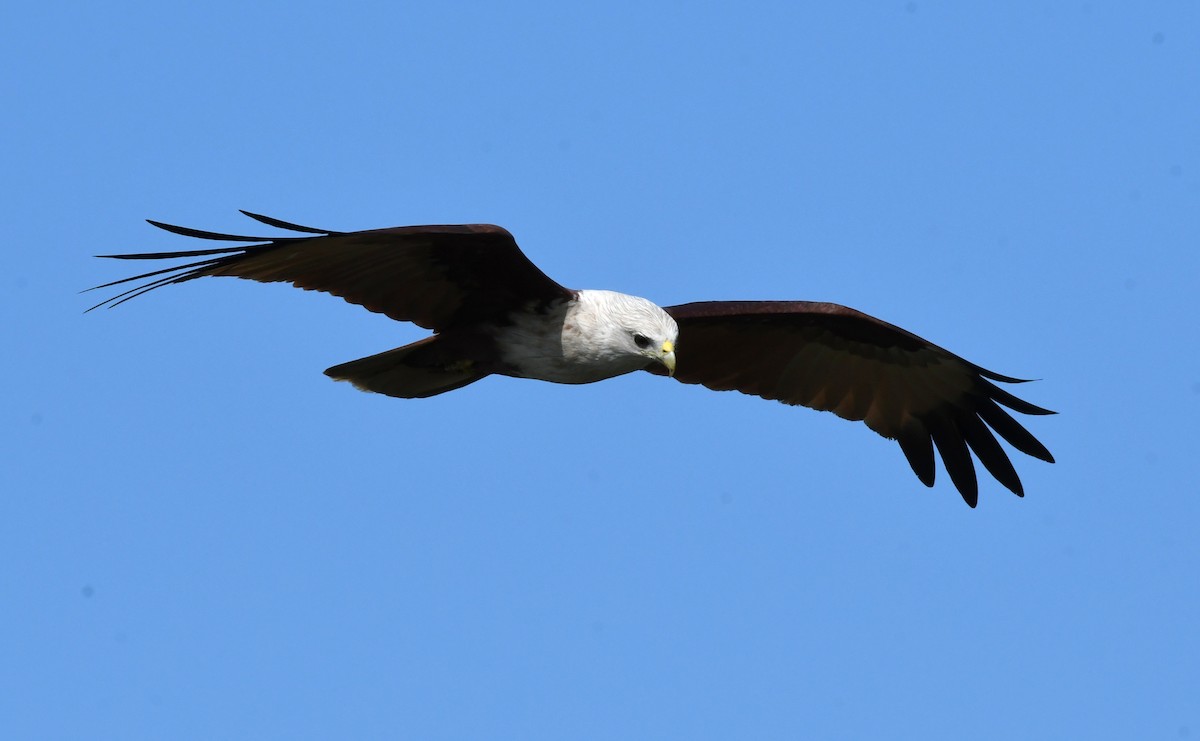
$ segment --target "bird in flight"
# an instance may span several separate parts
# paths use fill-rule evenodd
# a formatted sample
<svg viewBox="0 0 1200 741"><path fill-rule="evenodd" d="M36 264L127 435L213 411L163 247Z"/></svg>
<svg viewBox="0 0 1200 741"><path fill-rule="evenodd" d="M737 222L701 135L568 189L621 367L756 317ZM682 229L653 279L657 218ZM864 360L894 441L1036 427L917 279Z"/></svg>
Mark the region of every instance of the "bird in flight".
<svg viewBox="0 0 1200 741"><path fill-rule="evenodd" d="M208 276L229 276L263 282L285 282L304 289L328 293L398 321L412 322L434 333L415 343L329 368L325 374L363 390L401 398L426 398L457 389L494 374L570 384L590 383L641 370L718 390L729 390L837 414L898 442L918 480L931 488L935 480L935 446L952 481L968 506L977 506L978 486L971 452L1004 487L1023 497L1023 486L996 433L1019 452L1053 463L1050 452L1003 408L1034 416L1054 413L1020 399L992 382L1025 383L985 369L899 327L838 304L802 301L704 301L660 308L646 299L607 290L569 290L549 278L524 255L509 232L499 226L479 224L416 226L348 232L315 229L244 211L259 223L293 233L283 237L255 237L216 233L150 221L152 225L186 237L244 244L206 249L100 256L124 260L201 259L96 286L100 289L143 280L92 308L112 307L157 288Z"/></svg>

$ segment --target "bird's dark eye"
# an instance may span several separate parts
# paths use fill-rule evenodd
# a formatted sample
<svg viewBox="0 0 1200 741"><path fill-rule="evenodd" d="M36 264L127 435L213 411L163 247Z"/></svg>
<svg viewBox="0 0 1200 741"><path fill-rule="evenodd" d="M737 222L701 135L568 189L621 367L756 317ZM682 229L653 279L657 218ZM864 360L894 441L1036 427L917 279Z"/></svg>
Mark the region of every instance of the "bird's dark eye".
<svg viewBox="0 0 1200 741"><path fill-rule="evenodd" d="M644 349L649 347L651 343L649 339L645 336L641 334L635 334L633 337L634 342L639 348Z"/></svg>

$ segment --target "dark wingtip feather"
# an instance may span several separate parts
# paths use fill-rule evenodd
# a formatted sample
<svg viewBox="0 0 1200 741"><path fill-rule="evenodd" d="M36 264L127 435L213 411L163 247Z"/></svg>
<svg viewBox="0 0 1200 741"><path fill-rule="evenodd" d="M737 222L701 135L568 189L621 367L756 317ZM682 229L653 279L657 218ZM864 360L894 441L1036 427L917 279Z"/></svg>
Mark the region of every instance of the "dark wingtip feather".
<svg viewBox="0 0 1200 741"><path fill-rule="evenodd" d="M926 423L946 469L952 481L966 503L972 508L976 507L978 500L978 483L975 470L967 444L962 431L958 429L953 420L942 416L929 418Z"/></svg>
<svg viewBox="0 0 1200 741"><path fill-rule="evenodd" d="M932 487L935 482L936 469L932 442L929 431L916 419L910 421L909 425L898 435L897 440L908 462L914 473L922 483L928 487Z"/></svg>
<svg viewBox="0 0 1200 741"><path fill-rule="evenodd" d="M966 413L959 418L958 425L968 445L975 455L993 477L1020 498L1024 496L1023 486L1011 461L991 431L975 413Z"/></svg>
<svg viewBox="0 0 1200 741"><path fill-rule="evenodd" d="M338 232L299 225L271 217L241 209L239 209L240 213L263 224L277 228L292 231L311 234L324 235L338 234Z"/></svg>
<svg viewBox="0 0 1200 741"><path fill-rule="evenodd" d="M162 286L186 281L198 277L203 269L219 263L227 258L218 257L210 259L161 269L113 281L86 289L82 293L163 275L149 283L136 286L103 301L85 310L84 314L100 307L112 308L135 297ZM202 251L200 254L223 253L231 250ZM150 255L150 257L159 257L159 255Z"/></svg>
<svg viewBox="0 0 1200 741"><path fill-rule="evenodd" d="M976 412L991 428L1016 449L1026 454L1044 461L1054 463L1053 457L1043 444L994 401L987 399L981 401Z"/></svg>
<svg viewBox="0 0 1200 741"><path fill-rule="evenodd" d="M1049 415L1057 413L1035 405L1017 397L1005 390L986 380L978 381L987 391L989 396L997 402L1020 413L1032 415Z"/></svg>
<svg viewBox="0 0 1200 741"><path fill-rule="evenodd" d="M170 252L136 253L94 255L98 258L131 260L154 259L171 259L234 253L245 251L245 247L232 247L228 248L218 248Z"/></svg>
<svg viewBox="0 0 1200 741"><path fill-rule="evenodd" d="M970 364L973 369L980 375L990 379L1006 383L1019 384L1028 383L1039 379L1027 379L1012 377L1000 374L977 365Z"/></svg>
<svg viewBox="0 0 1200 741"><path fill-rule="evenodd" d="M164 223L147 218L148 223L156 227L178 235L203 239L222 241L254 242L259 243L278 241L278 238L224 234Z"/></svg>

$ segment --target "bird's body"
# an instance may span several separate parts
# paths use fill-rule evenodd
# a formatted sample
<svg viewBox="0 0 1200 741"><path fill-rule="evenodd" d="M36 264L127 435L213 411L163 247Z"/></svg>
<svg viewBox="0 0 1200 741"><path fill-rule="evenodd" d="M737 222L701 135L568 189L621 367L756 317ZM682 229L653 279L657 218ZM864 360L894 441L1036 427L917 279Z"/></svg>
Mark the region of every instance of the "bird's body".
<svg viewBox="0 0 1200 741"><path fill-rule="evenodd" d="M999 405L1027 414L1051 413L1013 396L990 381L1022 382L984 369L906 331L844 306L810 302L704 302L661 308L646 299L606 290L571 290L558 285L529 262L506 230L492 225L421 226L343 233L319 230L247 213L260 222L305 235L274 238L239 237L150 222L182 236L252 243L230 248L108 256L124 259L205 258L195 262L97 286L154 278L99 305L113 306L157 287L207 276L231 276L328 292L400 321L411 321L435 333L416 343L332 367L325 373L367 391L405 398L433 397L496 374L571 384L591 383L642 369L717 390L731 390L826 411L851 420L862 420L878 434L897 440L917 476L929 487L933 485L935 445L956 487L971 507L977 502L977 483L969 450L1012 492L1024 494L1016 472L992 431L1024 453L1052 462L1049 452Z"/></svg>

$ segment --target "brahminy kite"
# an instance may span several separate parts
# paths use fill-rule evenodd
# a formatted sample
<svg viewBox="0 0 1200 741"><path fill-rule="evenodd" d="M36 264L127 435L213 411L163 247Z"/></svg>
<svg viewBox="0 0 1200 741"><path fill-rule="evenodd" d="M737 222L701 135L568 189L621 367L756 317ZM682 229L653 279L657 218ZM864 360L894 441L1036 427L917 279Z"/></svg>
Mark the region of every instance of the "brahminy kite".
<svg viewBox="0 0 1200 741"><path fill-rule="evenodd" d="M496 374L569 384L590 383L641 370L718 390L730 390L824 411L864 424L883 437L896 440L921 483L935 484L935 445L953 482L969 506L977 505L978 489L971 451L998 481L1020 497L1024 487L993 431L1017 450L1050 463L1054 460L1047 448L1000 406L1031 416L1054 413L1020 399L994 384L1026 382L981 368L899 327L838 304L801 301L707 301L660 308L646 299L610 291L566 289L548 277L523 254L507 229L485 224L413 226L350 232L315 229L244 211L248 218L301 236L253 237L215 233L150 221L152 225L189 238L249 243L235 247L101 256L118 259L145 260L200 257L204 259L96 286L102 288L152 278L93 307L117 305L153 289L206 276L229 276L264 282L286 282L303 289L325 292L398 321L410 321L434 333L418 342L329 368L325 374L363 390L403 398L429 398Z"/></svg>

